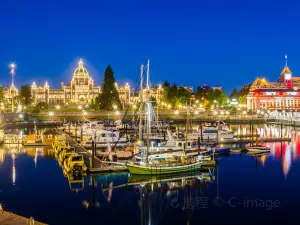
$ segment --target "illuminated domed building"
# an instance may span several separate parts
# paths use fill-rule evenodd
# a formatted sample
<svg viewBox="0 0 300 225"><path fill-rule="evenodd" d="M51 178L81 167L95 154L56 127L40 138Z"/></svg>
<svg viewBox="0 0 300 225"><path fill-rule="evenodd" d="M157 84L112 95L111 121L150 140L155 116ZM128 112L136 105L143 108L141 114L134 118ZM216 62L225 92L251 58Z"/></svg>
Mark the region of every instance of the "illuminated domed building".
<svg viewBox="0 0 300 225"><path fill-rule="evenodd" d="M47 81L42 85L38 85L34 81L31 86L31 92L34 105L40 102L45 102L51 106L60 105L66 105L72 103L79 103L77 104L86 103L91 103L100 93L100 86L96 86L94 81L85 67L83 61L80 59L78 63L78 67L74 69L72 80L66 85L62 81L60 87L56 89L51 87ZM132 105L139 102L140 98L135 92L132 88L128 82L123 85L119 85L116 83L116 88L118 92L120 100L122 104L123 108L128 105ZM12 98L18 96L18 91L17 87L12 84L10 88L5 88L5 99L8 104L11 104ZM158 87L154 87L150 89L150 96L155 98L158 103L160 103L163 96L163 89L160 84Z"/></svg>
<svg viewBox="0 0 300 225"><path fill-rule="evenodd" d="M292 72L288 66L286 61L286 64L276 82L270 82L263 78L257 78L250 87L249 92L247 96L247 105L248 109L253 110L269 109L272 110L300 110L300 77L296 77L292 76Z"/></svg>
<svg viewBox="0 0 300 225"><path fill-rule="evenodd" d="M87 70L83 65L83 61L80 60L77 67L74 71L72 79L67 86L62 81L60 89L51 89L47 81L43 86L38 86L34 81L31 86L32 96L34 103L45 102L51 105L55 105L59 104L62 105L71 102L75 102L88 103L92 101L100 92L100 87L95 85L93 80L89 74Z"/></svg>

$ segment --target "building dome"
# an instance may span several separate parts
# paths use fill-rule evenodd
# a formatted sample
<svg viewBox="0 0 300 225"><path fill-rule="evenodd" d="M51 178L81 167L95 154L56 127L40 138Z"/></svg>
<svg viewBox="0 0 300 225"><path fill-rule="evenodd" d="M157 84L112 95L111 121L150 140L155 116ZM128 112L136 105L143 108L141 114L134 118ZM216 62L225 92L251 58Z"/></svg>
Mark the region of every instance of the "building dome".
<svg viewBox="0 0 300 225"><path fill-rule="evenodd" d="M80 59L78 65L78 66L75 70L73 74L75 76L89 76L88 71L87 72L86 68L83 67L83 63L82 59Z"/></svg>

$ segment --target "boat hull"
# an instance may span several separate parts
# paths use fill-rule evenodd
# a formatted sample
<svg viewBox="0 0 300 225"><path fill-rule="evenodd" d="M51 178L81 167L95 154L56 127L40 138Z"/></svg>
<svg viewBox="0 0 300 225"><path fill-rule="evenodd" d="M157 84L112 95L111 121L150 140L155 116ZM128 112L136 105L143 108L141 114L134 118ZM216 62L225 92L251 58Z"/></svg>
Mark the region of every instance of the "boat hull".
<svg viewBox="0 0 300 225"><path fill-rule="evenodd" d="M190 172L199 170L201 167L201 162L197 162L195 163L186 165L176 166L167 167L165 166L159 166L152 165L154 166L150 166L144 165L146 166L141 165L131 164L127 164L127 166L131 174L151 175L158 175L173 174Z"/></svg>
<svg viewBox="0 0 300 225"><path fill-rule="evenodd" d="M263 148L259 147L255 148L257 147L253 147L251 148L247 148L247 151L252 152L262 153L263 152L270 152L270 149L268 148Z"/></svg>

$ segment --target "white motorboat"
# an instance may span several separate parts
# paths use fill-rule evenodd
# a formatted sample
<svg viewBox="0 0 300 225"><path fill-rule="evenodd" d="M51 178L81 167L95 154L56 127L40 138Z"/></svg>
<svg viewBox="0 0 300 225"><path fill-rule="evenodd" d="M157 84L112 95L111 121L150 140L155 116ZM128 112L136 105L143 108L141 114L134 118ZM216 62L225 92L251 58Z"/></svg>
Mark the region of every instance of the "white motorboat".
<svg viewBox="0 0 300 225"><path fill-rule="evenodd" d="M266 146L262 146L259 145L255 146L250 146L246 148L248 150L246 151L253 152L261 153L264 152L270 152L270 148Z"/></svg>
<svg viewBox="0 0 300 225"><path fill-rule="evenodd" d="M97 130L93 132L91 132L88 136L84 136L83 141L83 146L87 148L91 148L92 146L92 141L94 141L96 145L96 149L98 147L107 147L108 144L112 145L110 146L114 146L121 147L126 146L129 144L128 140L124 137L120 137L120 133L117 131Z"/></svg>

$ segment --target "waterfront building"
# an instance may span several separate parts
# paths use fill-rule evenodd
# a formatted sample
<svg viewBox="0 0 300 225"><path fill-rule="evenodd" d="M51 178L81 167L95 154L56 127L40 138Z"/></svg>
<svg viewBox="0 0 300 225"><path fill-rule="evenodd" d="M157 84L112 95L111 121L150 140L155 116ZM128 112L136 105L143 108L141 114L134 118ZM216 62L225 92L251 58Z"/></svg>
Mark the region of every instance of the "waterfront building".
<svg viewBox="0 0 300 225"><path fill-rule="evenodd" d="M77 103L90 103L99 95L100 91L100 86L96 86L93 79L89 74L87 70L83 65L83 60L79 60L78 66L74 71L73 76L71 81L66 85L62 82L60 89L55 89L50 87L47 80L44 85L37 85L34 81L31 86L32 97L35 104L39 102L44 102L51 105L63 105L70 102Z"/></svg>
<svg viewBox="0 0 300 225"><path fill-rule="evenodd" d="M131 90L129 83L125 83L125 85L118 85L117 82L115 83L117 91L119 95L119 98L122 104L123 108L124 108L125 105L128 105L132 103L133 98L132 94L133 92Z"/></svg>
<svg viewBox="0 0 300 225"><path fill-rule="evenodd" d="M52 106L57 105L79 104L83 104L90 103L101 93L100 86L97 86L87 70L84 66L83 60L79 60L78 67L74 70L72 78L70 82L65 85L62 81L59 88L55 88L51 87L47 81L42 85L38 85L35 81L31 85L31 92L32 96L33 104L36 104L40 102L44 102ZM118 92L120 100L122 104L123 108L128 105L131 105L139 102L140 98L135 95L134 91L128 82L123 85L119 85L116 81L116 88ZM10 87L4 89L4 95L7 103L11 105L12 98L18 96L19 92L16 86L12 83ZM163 96L163 89L160 84L159 86L150 89L150 96L156 99L157 102L160 103ZM144 92L147 90L143 88Z"/></svg>
<svg viewBox="0 0 300 225"><path fill-rule="evenodd" d="M270 82L265 78L260 77L256 78L250 87L249 92L247 96L247 108L250 110L260 110L264 109L273 110L300 110L300 77L295 77L286 62L285 66L280 74L279 78L274 82Z"/></svg>
<svg viewBox="0 0 300 225"><path fill-rule="evenodd" d="M188 92L193 93L193 86L184 86L184 87Z"/></svg>
<svg viewBox="0 0 300 225"><path fill-rule="evenodd" d="M5 101L9 104L11 104L13 99L17 97L19 93L19 92L18 88L12 83L10 87L8 87L4 88L4 95Z"/></svg>

